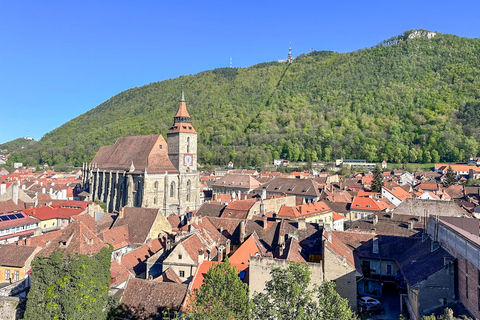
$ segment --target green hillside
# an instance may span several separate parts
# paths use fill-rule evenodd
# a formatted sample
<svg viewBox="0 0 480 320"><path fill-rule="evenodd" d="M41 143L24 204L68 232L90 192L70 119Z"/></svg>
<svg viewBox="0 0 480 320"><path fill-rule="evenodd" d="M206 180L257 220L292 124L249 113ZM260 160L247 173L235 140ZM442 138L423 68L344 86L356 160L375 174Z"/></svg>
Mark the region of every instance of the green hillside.
<svg viewBox="0 0 480 320"><path fill-rule="evenodd" d="M336 158L364 158L369 161L418 162L461 161L471 154L476 156L480 146L480 39L462 38L454 35L438 34L434 38L420 37L408 40L409 31L371 48L348 53L316 52L300 55L291 65L274 62L263 63L246 68L222 68L154 83L125 91L47 134L36 144L11 156L12 160L32 164L42 163L59 164L67 162L77 166L91 159L100 146L113 143L121 136L157 133L165 134L171 124L178 105L181 85L185 85L185 96L192 121L200 136L199 157L200 163L225 164L232 159L236 166L259 165L277 157L305 161L332 160Z"/></svg>
<svg viewBox="0 0 480 320"><path fill-rule="evenodd" d="M23 137L1 144L0 145L0 150L7 150L7 153L19 151L30 145L32 145L36 143L36 141L30 138L26 139L25 137Z"/></svg>

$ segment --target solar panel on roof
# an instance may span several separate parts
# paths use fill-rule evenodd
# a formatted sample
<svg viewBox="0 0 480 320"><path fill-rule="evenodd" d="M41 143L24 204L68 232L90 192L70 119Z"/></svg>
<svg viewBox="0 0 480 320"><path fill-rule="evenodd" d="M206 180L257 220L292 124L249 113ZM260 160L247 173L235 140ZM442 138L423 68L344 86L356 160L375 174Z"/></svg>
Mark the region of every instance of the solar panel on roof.
<svg viewBox="0 0 480 320"><path fill-rule="evenodd" d="M18 218L14 215L12 213L11 215L7 215L10 220L14 220Z"/></svg>
<svg viewBox="0 0 480 320"><path fill-rule="evenodd" d="M24 218L24 216L22 214L18 213L16 213L15 216L19 219Z"/></svg>
<svg viewBox="0 0 480 320"><path fill-rule="evenodd" d="M7 221L10 219L6 216L0 216L0 219L3 221Z"/></svg>

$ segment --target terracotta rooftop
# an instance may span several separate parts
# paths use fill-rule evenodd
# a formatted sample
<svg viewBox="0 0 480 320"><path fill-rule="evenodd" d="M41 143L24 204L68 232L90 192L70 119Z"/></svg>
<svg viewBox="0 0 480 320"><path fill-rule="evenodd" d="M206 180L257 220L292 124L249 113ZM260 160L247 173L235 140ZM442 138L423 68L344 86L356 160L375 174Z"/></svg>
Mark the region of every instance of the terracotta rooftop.
<svg viewBox="0 0 480 320"><path fill-rule="evenodd" d="M20 267L24 267L28 259L34 254L38 247L30 246L18 246L14 244L6 244L0 246L0 266Z"/></svg>
<svg viewBox="0 0 480 320"><path fill-rule="evenodd" d="M113 146L107 146L101 147L93 159L91 163L95 164L101 170L111 170L130 171L133 162L134 173L144 172L146 167L148 173L163 173L166 171L172 173L179 172L169 160L167 144L161 134L156 135L150 135L123 137L119 138Z"/></svg>
<svg viewBox="0 0 480 320"><path fill-rule="evenodd" d="M50 242L44 249L39 252L39 256L50 256L55 250L90 255L98 253L102 248L108 246L102 240L95 235L93 231L80 221L72 221L68 226L59 233L57 237Z"/></svg>
<svg viewBox="0 0 480 320"><path fill-rule="evenodd" d="M123 217L119 216L115 221L112 226L112 228L123 226L128 226L130 239L130 243L140 244L144 244L148 236L153 224L156 220L159 209L151 208L123 207Z"/></svg>
<svg viewBox="0 0 480 320"><path fill-rule="evenodd" d="M234 174L227 174L212 184L212 187L238 188L249 189L253 189L258 187L262 184L250 175Z"/></svg>
<svg viewBox="0 0 480 320"><path fill-rule="evenodd" d="M130 278L127 283L124 293L120 301L121 306L126 310L126 315L132 319L144 319L163 318L162 311L169 309L174 311L178 311L182 305L187 292L188 285L168 282L156 282L140 279Z"/></svg>
<svg viewBox="0 0 480 320"><path fill-rule="evenodd" d="M309 217L332 212L332 211L325 202L321 201L318 202L310 203L292 207L286 206L282 206L279 211L277 215L278 218L299 219L304 219Z"/></svg>
<svg viewBox="0 0 480 320"><path fill-rule="evenodd" d="M264 256L267 252L265 248L261 243L256 232L253 232L240 246L229 258L230 262L233 264L243 264L248 265L250 256L255 256L257 255Z"/></svg>
<svg viewBox="0 0 480 320"><path fill-rule="evenodd" d="M112 245L114 249L115 250L119 249L128 245L129 245L129 230L127 225L123 225L103 232L99 234L99 236L104 242Z"/></svg>
<svg viewBox="0 0 480 320"><path fill-rule="evenodd" d="M154 255L158 251L163 248L163 246L159 239L154 239L148 244L143 245L140 247L131 251L125 255L121 258L121 262L132 274L139 275L146 271L146 263L147 259Z"/></svg>

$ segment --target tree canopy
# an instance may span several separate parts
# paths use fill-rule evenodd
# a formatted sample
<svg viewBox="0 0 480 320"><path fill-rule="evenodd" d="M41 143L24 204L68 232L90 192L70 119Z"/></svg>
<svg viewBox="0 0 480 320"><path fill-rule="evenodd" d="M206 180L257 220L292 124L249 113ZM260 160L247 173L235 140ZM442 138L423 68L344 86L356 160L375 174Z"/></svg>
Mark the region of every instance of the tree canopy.
<svg viewBox="0 0 480 320"><path fill-rule="evenodd" d="M232 267L227 257L223 263L213 265L208 271L204 278L202 286L194 292L190 299L187 314L187 319L210 319L229 320L233 319L240 320L245 320L249 319L252 304L249 298L249 294L248 285L241 280L235 267Z"/></svg>
<svg viewBox="0 0 480 320"><path fill-rule="evenodd" d="M60 252L55 252L49 257L36 257L33 262L31 287L27 297L27 303L24 318L29 319L105 319L107 315L108 292L111 278L110 271L112 248L104 248L97 254L90 257L86 255L72 254L64 255Z"/></svg>
<svg viewBox="0 0 480 320"><path fill-rule="evenodd" d="M254 306L252 314L252 319L267 320L273 319L282 320L292 319L300 320L304 319L323 320L343 320L356 319L356 315L351 309L348 304L348 300L341 297L335 290L335 284L331 282L324 282L319 286L309 289L310 279L310 271L307 264L297 263L290 263L287 268L272 268L271 273L272 279L266 282L265 288L265 292L256 293L253 298Z"/></svg>

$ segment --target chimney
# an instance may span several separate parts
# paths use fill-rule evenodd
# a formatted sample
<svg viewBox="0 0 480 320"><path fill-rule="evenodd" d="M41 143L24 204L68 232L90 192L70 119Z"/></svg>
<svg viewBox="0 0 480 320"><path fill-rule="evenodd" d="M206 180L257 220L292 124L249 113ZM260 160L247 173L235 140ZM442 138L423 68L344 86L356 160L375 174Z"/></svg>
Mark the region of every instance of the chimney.
<svg viewBox="0 0 480 320"><path fill-rule="evenodd" d="M171 241L169 237L167 235L166 242L166 250L169 251L171 250Z"/></svg>
<svg viewBox="0 0 480 320"><path fill-rule="evenodd" d="M217 261L219 262L223 262L223 259L224 249L223 245L222 245L218 247L217 254Z"/></svg>
<svg viewBox="0 0 480 320"><path fill-rule="evenodd" d="M212 199L213 201L217 201L217 194L215 194L217 193L213 194Z"/></svg>
<svg viewBox="0 0 480 320"><path fill-rule="evenodd" d="M394 218L394 214L393 211L390 211L390 218L393 219Z"/></svg>
<svg viewBox="0 0 480 320"><path fill-rule="evenodd" d="M373 247L373 253L378 253L379 251L378 238L376 237L374 237L372 241Z"/></svg>
<svg viewBox="0 0 480 320"><path fill-rule="evenodd" d="M232 202L235 201L236 198L235 191L232 190L231 195ZM237 199L240 200L240 198Z"/></svg>
<svg viewBox="0 0 480 320"><path fill-rule="evenodd" d="M122 207L119 212L118 217L119 218L121 219L124 218L124 213L125 207Z"/></svg>
<svg viewBox="0 0 480 320"><path fill-rule="evenodd" d="M245 239L245 232L246 234L245 227L245 222L243 219L240 224L240 243L243 243Z"/></svg>
<svg viewBox="0 0 480 320"><path fill-rule="evenodd" d="M204 252L201 248L198 252L198 263L199 265L203 262L204 258Z"/></svg>
<svg viewBox="0 0 480 320"><path fill-rule="evenodd" d="M42 229L41 227L37 227L34 231L34 236L42 235L43 234Z"/></svg>
<svg viewBox="0 0 480 320"><path fill-rule="evenodd" d="M17 206L18 202L19 184L16 182L12 184L12 200Z"/></svg>
<svg viewBox="0 0 480 320"><path fill-rule="evenodd" d="M283 256L283 254L285 247L285 243L282 243L279 247L279 257Z"/></svg>
<svg viewBox="0 0 480 320"><path fill-rule="evenodd" d="M298 220L297 226L298 230L306 230L306 221L304 220Z"/></svg>
<svg viewBox="0 0 480 320"><path fill-rule="evenodd" d="M0 185L0 195L4 194L6 191L6 185L7 184L3 183L1 184Z"/></svg>
<svg viewBox="0 0 480 320"><path fill-rule="evenodd" d="M267 216L265 215L262 216L263 225L263 229L264 231L267 230Z"/></svg>
<svg viewBox="0 0 480 320"><path fill-rule="evenodd" d="M413 230L414 228L414 220L412 220L414 219L410 220L409 227L410 230Z"/></svg>
<svg viewBox="0 0 480 320"><path fill-rule="evenodd" d="M238 189L237 194L238 200L241 200L241 191L239 190Z"/></svg>
<svg viewBox="0 0 480 320"><path fill-rule="evenodd" d="M46 189L44 186L42 189L42 194L45 194L46 193Z"/></svg>
<svg viewBox="0 0 480 320"><path fill-rule="evenodd" d="M378 217L379 216L375 215L373 217L373 224L374 226L378 224Z"/></svg>
<svg viewBox="0 0 480 320"><path fill-rule="evenodd" d="M262 200L266 200L266 189L262 189L262 193L261 198Z"/></svg>
<svg viewBox="0 0 480 320"><path fill-rule="evenodd" d="M260 213L262 216L266 215L266 213L265 204L261 203L260 206Z"/></svg>
<svg viewBox="0 0 480 320"><path fill-rule="evenodd" d="M227 257L230 253L230 249L231 243L230 239L228 239L226 240L225 249L225 255L227 255Z"/></svg>
<svg viewBox="0 0 480 320"><path fill-rule="evenodd" d="M87 212L91 217L95 218L94 213L95 213L94 208L94 204L91 202L89 202L87 206Z"/></svg>

